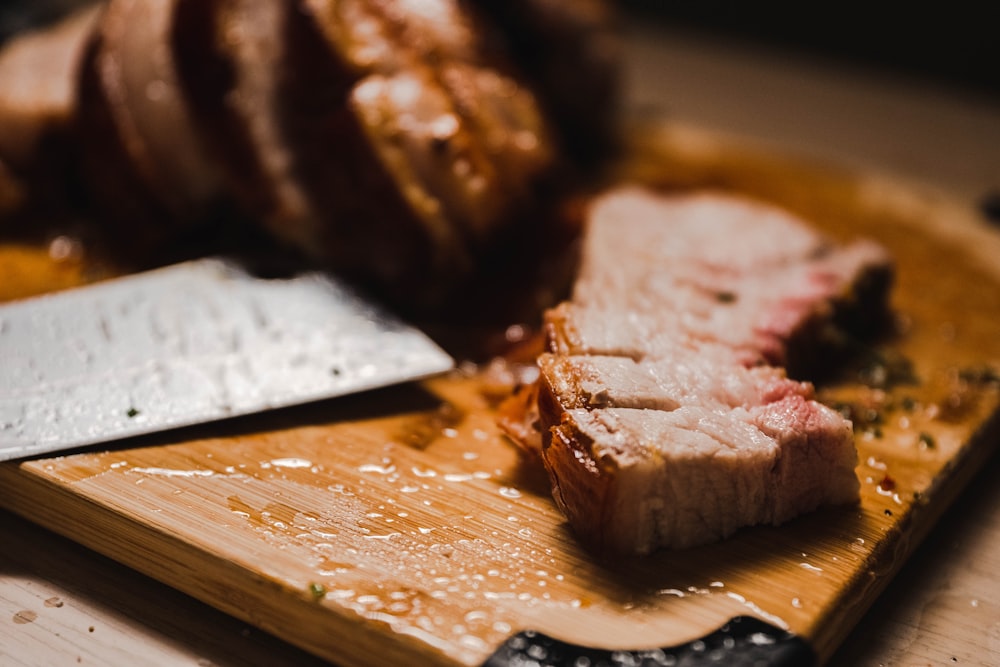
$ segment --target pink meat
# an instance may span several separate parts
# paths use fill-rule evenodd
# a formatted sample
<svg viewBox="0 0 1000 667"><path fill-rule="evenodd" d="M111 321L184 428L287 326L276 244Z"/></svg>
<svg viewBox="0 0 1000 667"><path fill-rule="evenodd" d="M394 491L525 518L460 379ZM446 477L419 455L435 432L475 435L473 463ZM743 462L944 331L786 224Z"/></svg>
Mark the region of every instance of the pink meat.
<svg viewBox="0 0 1000 667"><path fill-rule="evenodd" d="M781 523L818 507L856 502L859 488L851 422L815 400L812 384L789 378L784 367L792 352L816 349L817 335L838 323L837 314L859 302L884 313L891 272L889 257L878 245L865 241L838 246L787 212L758 202L720 194L670 196L626 186L598 197L589 209L579 274L571 299L546 314L549 351L539 357L540 381L522 404L522 428L510 429L526 447L537 448L550 476L554 497L578 535L601 550L644 554L662 548L685 548L722 539L743 526Z"/></svg>

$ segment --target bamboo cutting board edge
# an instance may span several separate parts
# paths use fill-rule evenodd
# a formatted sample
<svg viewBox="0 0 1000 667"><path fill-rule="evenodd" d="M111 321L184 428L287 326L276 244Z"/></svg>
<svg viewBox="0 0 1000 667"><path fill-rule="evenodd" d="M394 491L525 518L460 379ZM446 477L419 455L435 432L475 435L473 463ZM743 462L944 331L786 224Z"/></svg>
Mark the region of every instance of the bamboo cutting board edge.
<svg viewBox="0 0 1000 667"><path fill-rule="evenodd" d="M56 483L44 474L42 461L36 466L7 464L0 466L0 482L5 490L4 505L10 510L207 603L330 660L348 660L347 664L366 664L373 656L406 662L420 656L422 664L456 664L433 650L421 656L421 642L390 641L376 628L366 633L364 620L337 613L315 614L317 602L309 598L308 590L264 576L252 567L213 555L210 551L164 529L152 527L141 518L133 519L127 507L92 501L68 485ZM860 618L979 467L993 453L1000 420L996 416L952 463L947 474L939 477L933 502L912 507L894 522L885 524L875 547L839 591L809 623L791 623L791 629L807 639L822 660L828 657ZM674 641L688 641L701 636L698 631L673 636ZM352 641L331 646L330 637L350 636ZM665 643L654 641L648 648ZM760 617L773 621L765 612ZM602 645L596 637L591 644Z"/></svg>
<svg viewBox="0 0 1000 667"><path fill-rule="evenodd" d="M11 465L0 466L0 480L9 492L4 501L6 508L141 573L168 584L195 598L276 636L285 638L310 653L331 659L347 657L362 665L375 654L388 662L405 663L419 657L423 664L440 664L434 651L420 655L422 646L418 644L402 647L384 641L379 633L366 632L348 619L341 619L343 635L355 633L352 643L339 645L333 653L329 645L330 627L315 620L316 601L308 598L304 589L298 597L279 583L241 564L215 557L195 544L130 517L126 507L115 508L83 499L65 486L52 487L40 475L7 475ZM74 509L74 520L68 523L60 512L53 512L37 503L39 496ZM123 537L108 539L102 530L121 533ZM190 567L189 563L198 563L198 569ZM281 599L281 604L275 606L274 599ZM336 615L327 620L337 623Z"/></svg>
<svg viewBox="0 0 1000 667"><path fill-rule="evenodd" d="M307 620L317 605L306 589L264 576L232 559L221 558L197 543L148 523L148 517L130 515L132 507L117 506L106 498L90 498L78 483L70 483L50 471L45 460L0 466L0 479L5 490L2 502L16 512L159 579L321 655L365 661L371 651L411 659L427 645L397 636L387 643L376 627L354 644L331 647L323 635L332 628ZM837 592L826 597L821 606L798 615L789 609L788 626L809 639L822 660L827 658L969 479L995 448L1000 420L982 422L978 436L960 443L923 491L922 502L904 503L892 518L875 516L887 506L881 497L866 499L858 513L874 532L875 546L860 555L849 577ZM791 185L760 177L774 160L741 150L729 151L729 144L672 128L686 144L677 145L664 138L658 142L689 178L716 185L720 183L783 201L793 188L821 184L831 176L824 168L811 173L806 165L799 165L800 182ZM914 204L928 201L919 197L907 199L912 189L865 178L852 185L869 192L867 206L905 209L890 212L905 223ZM988 263L990 248L1000 248L995 235L977 230L963 237L968 226L954 227L946 223L933 232L948 238L972 238L983 243L974 245L977 261ZM336 612L326 617L347 631L359 629L357 614ZM798 528L766 529L735 544L760 543ZM139 549L125 534L115 535L116 529L138 529L149 549ZM946 203L929 217L939 222L957 212ZM421 657L444 664L455 664L430 648ZM191 577L194 568L182 566L186 557L207 567ZM251 581L253 593L242 598L237 591ZM892 199L879 199L878 192L900 195ZM178 580L175 574L181 569L189 577ZM179 554L177 559L164 559L162 554ZM842 174L835 178L853 180L854 176ZM692 639L698 635L689 633L680 639ZM369 628L371 624L360 621L360 627Z"/></svg>

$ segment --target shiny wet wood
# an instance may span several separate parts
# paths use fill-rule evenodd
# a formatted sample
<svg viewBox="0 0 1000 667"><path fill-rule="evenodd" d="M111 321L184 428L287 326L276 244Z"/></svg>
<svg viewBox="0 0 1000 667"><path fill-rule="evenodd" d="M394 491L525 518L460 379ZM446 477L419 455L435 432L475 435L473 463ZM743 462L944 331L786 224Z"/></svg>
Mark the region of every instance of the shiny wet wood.
<svg viewBox="0 0 1000 667"><path fill-rule="evenodd" d="M692 128L661 123L636 133L643 137L621 174L674 187L728 187L787 205L837 236L867 235L884 241L897 257L899 278L894 298L902 333L881 346L882 356L909 358L919 382L875 390L849 375L820 389L826 400L876 412L882 421L864 420L858 435L861 506L820 511L779 527L751 528L718 545L638 559L604 560L579 548L551 500L542 474L522 461L493 425L494 381L470 368L451 377L52 458L0 466L0 504L315 654L345 664L393 660L447 665L480 663L511 633L528 627L583 644L633 648L669 645L704 635L735 614L755 614L805 636L827 659L951 501L997 445L998 387L982 369L1000 369L1000 237L950 200L889 179L768 156ZM35 291L66 286L67 264L47 261L44 249L2 246L5 298L23 296L29 274Z"/></svg>

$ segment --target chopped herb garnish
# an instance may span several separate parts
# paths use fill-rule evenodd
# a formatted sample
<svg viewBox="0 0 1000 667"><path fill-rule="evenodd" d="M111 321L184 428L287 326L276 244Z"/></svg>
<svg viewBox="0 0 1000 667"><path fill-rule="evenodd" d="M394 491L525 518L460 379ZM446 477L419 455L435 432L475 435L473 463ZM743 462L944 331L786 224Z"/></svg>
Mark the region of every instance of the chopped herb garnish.
<svg viewBox="0 0 1000 667"><path fill-rule="evenodd" d="M959 370L959 378L966 383L983 385L988 384L1000 384L1000 372L986 365L974 368L967 368Z"/></svg>
<svg viewBox="0 0 1000 667"><path fill-rule="evenodd" d="M134 407L130 407L127 411L126 414L128 418L133 418L139 415L140 411Z"/></svg>
<svg viewBox="0 0 1000 667"><path fill-rule="evenodd" d="M324 598L326 594L326 590L324 586L314 582L309 583L309 591L312 597L316 600L320 600Z"/></svg>
<svg viewBox="0 0 1000 667"><path fill-rule="evenodd" d="M737 300L737 296L734 292L726 291L721 291L716 293L716 300L720 303L733 303Z"/></svg>
<svg viewBox="0 0 1000 667"><path fill-rule="evenodd" d="M918 380L910 360L900 355L885 353L870 349L866 363L860 370L858 375L861 382L869 387L887 389L900 384L916 384Z"/></svg>

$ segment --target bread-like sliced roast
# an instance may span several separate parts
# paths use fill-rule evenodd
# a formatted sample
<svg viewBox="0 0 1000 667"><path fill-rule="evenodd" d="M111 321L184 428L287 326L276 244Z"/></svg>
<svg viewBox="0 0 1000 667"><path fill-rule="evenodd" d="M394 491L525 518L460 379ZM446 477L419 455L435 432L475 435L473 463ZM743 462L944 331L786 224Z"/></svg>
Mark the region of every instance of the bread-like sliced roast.
<svg viewBox="0 0 1000 667"><path fill-rule="evenodd" d="M578 535L600 550L643 554L662 548L685 548L718 540L747 525L781 523L818 507L855 502L859 491L851 421L815 400L813 385L788 377L785 366L789 359L806 368L809 354L843 323L840 312L864 303L871 320L884 321L892 267L886 251L866 240L839 246L787 212L761 202L718 193L668 195L628 186L604 193L592 202L585 225L580 271L571 299L545 314L548 352L539 357L539 381L503 408L501 425L523 446L540 455L549 474L555 499Z"/></svg>
<svg viewBox="0 0 1000 667"><path fill-rule="evenodd" d="M552 168L556 158L548 121L530 90L508 70L504 53L492 49L493 26L484 21L473 4L450 0L374 0L344 3L327 0L305 0L323 48L314 58L334 72L356 77L348 89L345 112L332 113L320 130L340 138L357 137L354 149L367 163L363 178L344 176L351 168L337 163L309 160L322 168L303 174L324 217L325 238L313 246L349 270L359 255L345 250L344 238L360 239L390 219L396 229L408 230L391 261L378 262L386 252L387 234L377 234L365 266L380 266L385 282L429 285L428 293L447 291L457 277L471 272L476 259L502 231L517 222L516 213L530 205L538 183ZM306 147L325 144L314 136L299 134L295 144ZM384 210L381 202L392 202L392 210ZM309 123L294 126L308 131Z"/></svg>
<svg viewBox="0 0 1000 667"><path fill-rule="evenodd" d="M503 230L517 221L516 212L531 204L537 184L552 168L555 158L547 121L532 92L520 83L492 42L494 27L482 21L474 6L455 0L367 0L275 2L260 0L180 0L181 26L176 43L183 78L212 141L227 164L230 183L247 210L280 239L344 272L429 302L474 269L475 259ZM182 53L180 36L188 40Z"/></svg>
<svg viewBox="0 0 1000 667"><path fill-rule="evenodd" d="M87 195L104 220L125 230L135 247L153 246L174 235L178 228L195 226L211 214L217 200L223 196L221 177L216 163L202 142L196 119L179 81L172 41L176 22L177 1L109 0L92 35L79 82L77 108L74 123L81 156L80 174L87 186Z"/></svg>
<svg viewBox="0 0 1000 667"><path fill-rule="evenodd" d="M63 69L80 60L79 77L67 76L58 96L18 71L15 83L35 85L27 96L0 94L0 120L7 102L29 98L29 122L0 126L0 160L4 160L7 208L19 201L16 161L34 156L43 113L52 106L72 123L80 150L74 175L100 219L119 223L131 245L143 250L188 237L204 222L222 220L256 224L303 255L361 281L408 307L439 303L457 289L498 242L509 241L535 220L547 197L573 175L569 146L607 145L614 128L605 121L572 136L562 130L585 118L610 118L617 92L611 84L612 34L603 0L567 0L556 5L529 0L509 16L495 4L448 0L109 0L98 6L90 23L45 34L43 48L31 51ZM548 91L564 88L572 78L573 99ZM561 76L547 65L559 61Z"/></svg>

